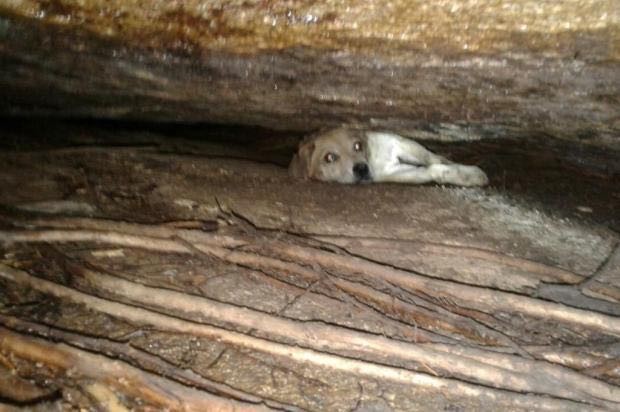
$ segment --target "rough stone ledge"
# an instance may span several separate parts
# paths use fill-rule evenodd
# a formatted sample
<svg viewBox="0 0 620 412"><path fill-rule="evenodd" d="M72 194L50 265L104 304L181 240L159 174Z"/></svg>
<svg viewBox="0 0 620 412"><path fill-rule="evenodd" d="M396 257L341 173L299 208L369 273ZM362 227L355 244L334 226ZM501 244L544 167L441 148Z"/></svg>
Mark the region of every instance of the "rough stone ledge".
<svg viewBox="0 0 620 412"><path fill-rule="evenodd" d="M440 138L446 140L467 140L489 137L538 135L572 139L619 148L620 124L618 118L620 87L620 62L616 44L620 31L616 14L598 21L584 8L583 24L570 30L560 30L549 15L549 32L482 30L483 22L456 39L449 38L450 30L437 34L440 39L429 43L433 33L412 35L404 41L390 40L394 35L369 24L355 33L349 25L330 23L322 37L315 28L280 22L270 35L256 22L252 36L232 30L217 35L195 31L205 20L192 21L168 13L169 30L159 30L164 17L149 26L146 14L128 10L134 21L96 18L96 4L82 9L69 1L13 2L0 7L0 57L3 62L0 84L5 92L0 108L2 114L139 119L153 121L204 121L265 126L272 128L304 131L345 122L362 122L374 127L391 129L420 138ZM565 16L578 22L579 7L571 2L562 9L572 11ZM472 49L462 49L466 38L479 40ZM601 1L598 9L613 11L612 3ZM493 15L485 17L487 25L497 21ZM111 14L116 2L104 7ZM347 16L336 15L334 19L349 21ZM229 9L225 16L234 19Z"/></svg>

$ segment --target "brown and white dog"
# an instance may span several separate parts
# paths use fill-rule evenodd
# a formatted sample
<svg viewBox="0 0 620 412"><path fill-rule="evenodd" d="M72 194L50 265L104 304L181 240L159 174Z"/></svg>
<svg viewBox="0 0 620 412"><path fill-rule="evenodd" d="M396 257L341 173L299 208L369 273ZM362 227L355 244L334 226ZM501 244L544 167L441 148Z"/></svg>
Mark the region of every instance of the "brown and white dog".
<svg viewBox="0 0 620 412"><path fill-rule="evenodd" d="M457 164L431 152L415 141L392 133L371 131L347 127L341 127L311 135L302 141L289 167L289 173L296 178L345 183L372 182L393 182L417 184L432 182L462 186L482 186L488 183L487 175L478 167Z"/></svg>

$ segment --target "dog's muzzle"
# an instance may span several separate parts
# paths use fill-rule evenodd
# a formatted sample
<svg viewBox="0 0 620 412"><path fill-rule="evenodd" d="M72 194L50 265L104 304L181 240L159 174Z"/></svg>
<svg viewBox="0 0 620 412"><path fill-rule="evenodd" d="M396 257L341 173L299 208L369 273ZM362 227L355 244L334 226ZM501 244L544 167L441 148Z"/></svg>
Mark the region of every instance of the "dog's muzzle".
<svg viewBox="0 0 620 412"><path fill-rule="evenodd" d="M356 163L353 167L353 172L355 177L357 181L370 181L371 179L370 169L366 163Z"/></svg>

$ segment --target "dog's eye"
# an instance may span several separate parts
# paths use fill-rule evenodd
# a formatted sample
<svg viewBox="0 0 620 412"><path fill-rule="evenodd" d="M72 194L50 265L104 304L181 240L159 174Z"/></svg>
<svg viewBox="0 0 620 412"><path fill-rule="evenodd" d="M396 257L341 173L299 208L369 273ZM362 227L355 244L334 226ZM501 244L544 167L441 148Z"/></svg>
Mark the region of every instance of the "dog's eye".
<svg viewBox="0 0 620 412"><path fill-rule="evenodd" d="M363 147L361 142L357 141L359 142L355 142L353 147L355 151L359 152L360 151L361 151Z"/></svg>
<svg viewBox="0 0 620 412"><path fill-rule="evenodd" d="M330 153L325 154L324 159L326 163L331 163L337 160L337 155L333 153L329 152Z"/></svg>

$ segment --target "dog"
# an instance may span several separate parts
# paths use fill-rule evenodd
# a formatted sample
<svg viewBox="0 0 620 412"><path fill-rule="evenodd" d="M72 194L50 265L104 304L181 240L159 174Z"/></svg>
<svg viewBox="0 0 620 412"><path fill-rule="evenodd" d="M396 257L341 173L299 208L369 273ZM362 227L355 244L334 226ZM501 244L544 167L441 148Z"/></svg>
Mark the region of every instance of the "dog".
<svg viewBox="0 0 620 412"><path fill-rule="evenodd" d="M415 141L393 133L372 131L348 127L339 127L308 136L302 141L289 166L289 173L292 177L300 179L312 179L329 182L335 182L348 184L370 182L391 182L415 184L422 184L432 182L462 186L483 186L488 184L488 177L478 166L470 166L454 163L443 157L433 153Z"/></svg>

